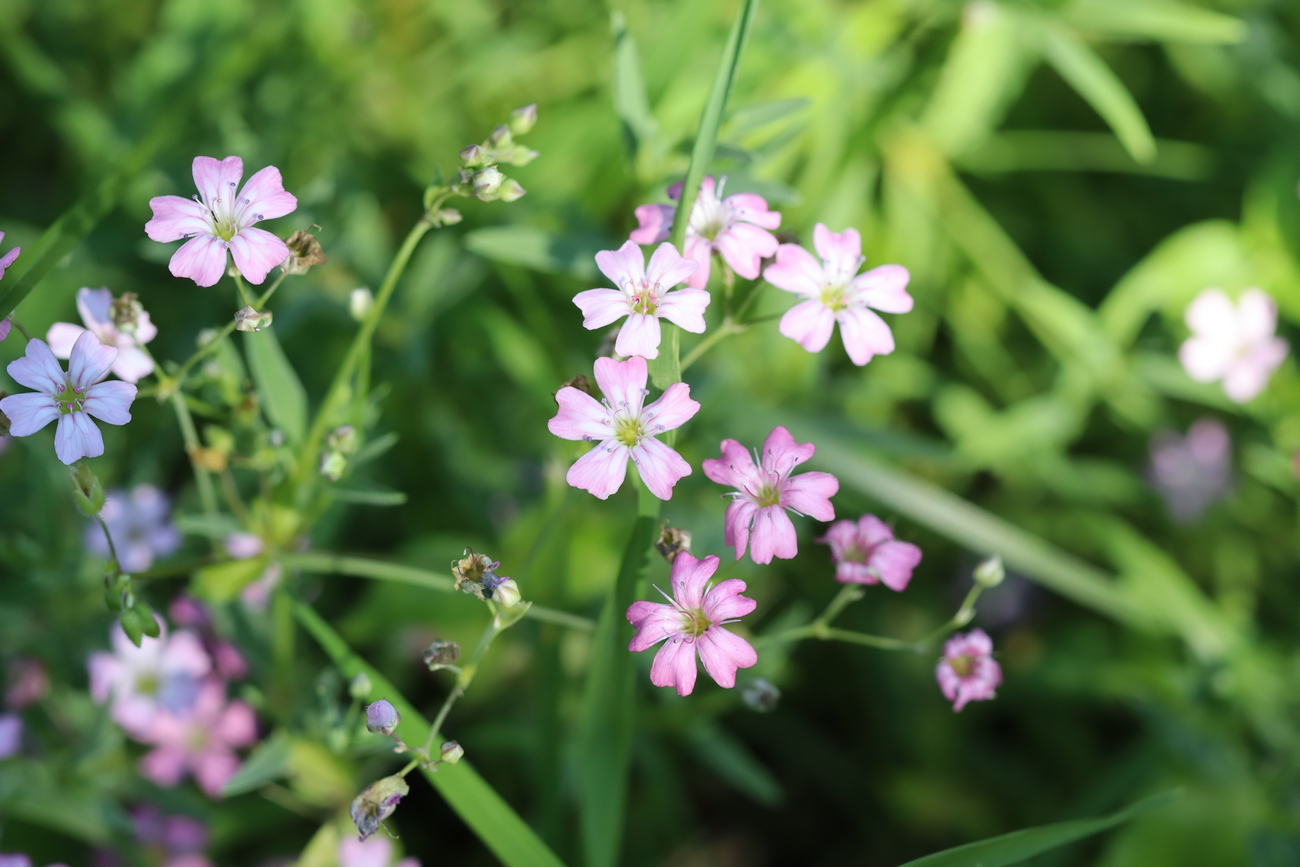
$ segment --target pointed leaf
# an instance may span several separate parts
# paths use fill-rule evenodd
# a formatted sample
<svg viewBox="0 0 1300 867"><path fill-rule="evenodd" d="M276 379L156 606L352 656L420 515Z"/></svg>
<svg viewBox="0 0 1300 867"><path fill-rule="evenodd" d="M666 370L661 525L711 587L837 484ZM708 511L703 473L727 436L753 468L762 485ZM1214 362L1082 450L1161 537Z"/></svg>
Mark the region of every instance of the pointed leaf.
<svg viewBox="0 0 1300 867"><path fill-rule="evenodd" d="M264 329L259 332L246 334L244 344L250 370L264 411L269 421L282 430L291 443L300 443L304 436L307 424L307 399L305 390L271 329Z"/></svg>

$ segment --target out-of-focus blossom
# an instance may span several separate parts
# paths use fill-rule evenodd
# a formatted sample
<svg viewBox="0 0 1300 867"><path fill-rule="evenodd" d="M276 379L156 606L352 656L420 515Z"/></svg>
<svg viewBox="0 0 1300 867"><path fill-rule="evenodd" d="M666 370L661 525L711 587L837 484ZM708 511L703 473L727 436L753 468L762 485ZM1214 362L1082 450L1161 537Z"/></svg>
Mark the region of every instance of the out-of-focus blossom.
<svg viewBox="0 0 1300 867"><path fill-rule="evenodd" d="M836 579L842 583L875 584L881 583L893 590L901 591L905 589L922 557L921 549L913 544L896 540L890 527L874 515L865 514L856 522L844 520L833 523L825 535L815 541L831 545L832 561L836 564Z"/></svg>
<svg viewBox="0 0 1300 867"><path fill-rule="evenodd" d="M773 255L779 243L769 230L780 228L781 214L769 210L765 199L757 194L741 193L721 198L721 185L715 185L714 178L705 176L688 222L684 251L686 258L696 261L700 266L687 280L687 286L701 290L708 285L712 253L716 251L736 273L748 280L759 277L762 259ZM639 245L658 243L668 239L677 208L671 205L648 204L636 208L635 213L640 226L628 236ZM678 182L668 190L669 197L679 201L683 185Z"/></svg>
<svg viewBox="0 0 1300 867"><path fill-rule="evenodd" d="M790 559L797 554L797 533L785 510L821 521L832 521L836 515L829 498L838 493L839 483L833 475L823 472L808 472L793 477L793 469L816 454L812 443L797 444L786 428L778 426L769 435L764 444L760 461L756 463L744 446L729 438L721 443L721 458L703 460L702 466L706 476L713 481L736 489L726 510L724 542L735 548L737 561L743 557L748 545L753 562L761 564L770 563L773 558Z"/></svg>
<svg viewBox="0 0 1300 867"><path fill-rule="evenodd" d="M214 627L210 613L204 604L186 594L175 598L168 609L171 621L174 625L191 627L197 630L205 650L211 658L215 672L222 679L239 680L248 674L248 666L243 656L231 642L218 635Z"/></svg>
<svg viewBox="0 0 1300 867"><path fill-rule="evenodd" d="M277 562L269 564L259 577L251 583L244 587L240 594L241 602L251 610L261 612L265 611L269 603L271 595L279 584L283 576L283 567Z"/></svg>
<svg viewBox="0 0 1300 867"><path fill-rule="evenodd" d="M1002 679L1001 667L992 657L992 641L982 629L975 629L968 633L955 635L946 642L943 656L936 668L936 678L944 696L954 703L953 712L960 712L968 702L993 699Z"/></svg>
<svg viewBox="0 0 1300 867"><path fill-rule="evenodd" d="M21 247L13 247L7 252L0 256L0 279L2 279L7 269L18 257L21 251ZM5 233L0 230L0 243L2 243ZM5 336L0 333L0 341Z"/></svg>
<svg viewBox="0 0 1300 867"><path fill-rule="evenodd" d="M149 804L132 810L132 821L135 827L137 839L161 867L211 867L211 862L201 853L208 843L209 834L206 826L198 820L186 815L165 815Z"/></svg>
<svg viewBox="0 0 1300 867"><path fill-rule="evenodd" d="M21 747L22 736L24 727L22 719L17 713L1 713L0 718L0 761L18 753Z"/></svg>
<svg viewBox="0 0 1300 867"><path fill-rule="evenodd" d="M200 156L194 159L192 169L199 196L193 200L170 195L150 199L153 217L144 227L150 239L162 242L189 239L170 259L169 269L174 276L193 279L198 286L211 286L218 282L225 269L228 251L240 273L253 284L261 284L271 269L285 262L292 251L279 237L253 226L260 221L284 216L296 210L297 198L284 190L280 170L271 165L257 172L239 189L244 170L241 157L231 156L219 161L212 157Z"/></svg>
<svg viewBox="0 0 1300 867"><path fill-rule="evenodd" d="M200 695L203 681L210 671L211 663L197 636L187 630L166 631L158 638L143 637L137 648L118 626L110 632L113 653L95 652L89 659L91 696L99 703L112 698L112 718L133 737L141 741L152 735L160 716L184 716L192 711Z"/></svg>
<svg viewBox="0 0 1300 867"><path fill-rule="evenodd" d="M101 344L117 348L117 355L109 370L123 381L134 383L153 372L154 363L140 346L156 338L157 328L152 323L147 312L140 311L131 333L118 329L112 313L113 295L107 288L95 290L81 287L76 296L77 309L86 327L64 322L54 323L47 332L47 340L51 350L57 358L68 359L77 340L87 329L98 338Z"/></svg>
<svg viewBox="0 0 1300 867"><path fill-rule="evenodd" d="M148 570L156 557L166 557L178 550L181 544L181 534L170 518L171 504L168 496L152 484L139 484L128 493L122 490L110 491L106 496L100 516L108 528L118 555L120 569L128 574ZM86 525L85 544L88 550L98 556L106 557L110 555L110 548L102 528L97 521Z"/></svg>
<svg viewBox="0 0 1300 867"><path fill-rule="evenodd" d="M1194 523L1209 506L1226 495L1233 486L1231 439L1225 426L1216 419L1204 418L1194 422L1185 438L1172 431L1163 431L1153 437L1150 446L1150 465L1148 476L1150 483L1165 501L1171 515L1178 523Z"/></svg>
<svg viewBox="0 0 1300 867"><path fill-rule="evenodd" d="M145 776L164 787L174 786L188 773L192 774L204 792L214 798L219 796L224 785L239 770L240 760L234 750L251 745L257 737L255 716L251 707L241 700L226 701L224 685L215 679L204 683L190 712L182 718L168 713L158 715L147 737L140 739L156 747L141 759L141 771Z"/></svg>
<svg viewBox="0 0 1300 867"><path fill-rule="evenodd" d="M906 313L913 308L913 300L906 290L910 277L908 270L900 265L882 265L859 275L858 271L866 259L861 255L861 235L852 227L836 235L820 222L814 228L814 244L821 262L799 245L783 244L776 250L776 261L765 270L764 279L777 288L794 293L804 299L784 314L779 325L780 333L798 342L808 352L820 352L828 343L837 321L845 348L851 360L859 366L867 364L873 356L892 353L896 345L889 327L872 309L890 313Z"/></svg>
<svg viewBox="0 0 1300 867"><path fill-rule="evenodd" d="M1203 382L1222 380L1225 393L1232 400L1239 403L1247 402L1263 390L1272 374L1288 353L1288 343L1276 335L1277 307L1270 295L1257 288L1246 289L1235 306L1222 289L1210 288L1201 292L1187 308L1184 318L1193 335L1180 346L1179 358L1191 379Z"/></svg>
<svg viewBox="0 0 1300 867"><path fill-rule="evenodd" d="M393 859L394 854L392 841L382 835L363 840L348 835L340 841L338 852L338 867L421 867L419 860L413 857L404 858L394 864Z"/></svg>
<svg viewBox="0 0 1300 867"><path fill-rule="evenodd" d="M0 853L0 867L32 867L32 863L29 857L26 855L18 853L9 854L5 853ZM60 864L52 864L47 867L66 867L66 865Z"/></svg>
<svg viewBox="0 0 1300 867"><path fill-rule="evenodd" d="M699 267L694 261L682 258L670 243L662 243L653 254L647 268L643 252L633 241L628 241L618 251L600 251L594 257L600 269L618 288L614 289L597 288L578 293L573 299L584 315L583 327L590 329L601 328L627 316L615 343L615 352L621 356L639 356L649 359L657 358L661 338L660 317L667 319L687 331L697 333L705 332L704 311L710 301L709 293L701 289L689 288L670 291Z"/></svg>
<svg viewBox="0 0 1300 867"><path fill-rule="evenodd" d="M631 652L644 651L663 641L651 667L651 682L658 687L674 687L681 697L693 691L697 675L696 654L712 678L723 688L734 688L737 669L754 666L758 660L754 648L743 638L722 627L750 613L757 607L754 600L740 595L747 587L741 579L728 579L711 588L707 585L720 563L718 556L710 555L699 561L688 552L681 551L674 560L670 571L672 595L664 594L669 604L637 601L628 608L626 616L637 631L628 647Z"/></svg>
<svg viewBox="0 0 1300 867"><path fill-rule="evenodd" d="M561 388L555 396L560 410L548 423L548 430L563 439L594 441L595 446L569 469L566 479L571 486L586 490L603 500L618 490L625 478L627 463L630 458L649 491L661 500L670 499L675 483L692 471L689 465L675 450L654 438L659 434L678 427L695 415L701 405L689 397L689 386L681 382L670 385L659 399L645 407L648 368L645 358L633 357L621 363L610 358L598 358L595 363L595 377L605 398L600 402L572 385Z"/></svg>
<svg viewBox="0 0 1300 867"><path fill-rule="evenodd" d="M49 683L45 668L41 661L33 658L17 658L10 664L8 684L5 693L5 703L7 707L17 710L22 709L38 701L48 693Z"/></svg>
<svg viewBox="0 0 1300 867"><path fill-rule="evenodd" d="M122 425L132 420L129 410L137 392L136 385L119 381L103 381L116 357L117 350L100 344L93 334L85 332L74 344L66 374L45 342L35 338L28 342L24 357L9 363L7 370L13 379L34 392L7 396L0 401L0 409L10 420L10 435L29 436L57 419L55 446L58 459L68 466L83 457L97 457L104 453L103 437L91 416L109 424Z"/></svg>
<svg viewBox="0 0 1300 867"><path fill-rule="evenodd" d="M12 326L11 322L8 317L0 318L0 341L5 340L9 334Z"/></svg>
<svg viewBox="0 0 1300 867"><path fill-rule="evenodd" d="M228 534L222 542L229 556L236 559L247 559L261 554L264 549L264 541L259 537L251 533L243 532Z"/></svg>

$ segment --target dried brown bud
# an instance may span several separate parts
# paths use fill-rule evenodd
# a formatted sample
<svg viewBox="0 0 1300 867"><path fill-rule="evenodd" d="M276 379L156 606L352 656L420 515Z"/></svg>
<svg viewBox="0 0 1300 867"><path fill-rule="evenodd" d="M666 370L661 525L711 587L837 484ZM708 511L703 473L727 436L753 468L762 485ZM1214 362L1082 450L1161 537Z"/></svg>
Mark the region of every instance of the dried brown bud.
<svg viewBox="0 0 1300 867"><path fill-rule="evenodd" d="M583 374L579 374L562 384L561 388L568 387L573 387L585 393L590 396L595 397L595 391L589 378ZM554 398L558 393L558 390L552 394Z"/></svg>
<svg viewBox="0 0 1300 867"><path fill-rule="evenodd" d="M435 640L430 646L423 651L423 658L425 663L431 671L450 666L455 664L459 657L460 650L459 645L455 642L443 640Z"/></svg>
<svg viewBox="0 0 1300 867"><path fill-rule="evenodd" d="M665 521L660 535L654 543L656 549L669 563L673 562L676 556L683 551L689 552L692 538L690 531L679 528L669 527Z"/></svg>
<svg viewBox="0 0 1300 867"><path fill-rule="evenodd" d="M352 802L350 810L351 817L363 841L376 832L382 824L395 810L400 801L409 791L409 786L403 777L395 775L380 779L369 786Z"/></svg>

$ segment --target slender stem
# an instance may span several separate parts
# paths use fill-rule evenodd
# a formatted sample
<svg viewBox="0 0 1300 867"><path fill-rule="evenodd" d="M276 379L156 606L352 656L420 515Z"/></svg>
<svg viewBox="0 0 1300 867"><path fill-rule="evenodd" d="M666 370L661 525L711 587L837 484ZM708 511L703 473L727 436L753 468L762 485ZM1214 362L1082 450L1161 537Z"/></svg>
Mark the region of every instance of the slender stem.
<svg viewBox="0 0 1300 867"><path fill-rule="evenodd" d="M748 324L738 324L728 317L716 328L693 348L681 362L681 371L685 371L706 352L722 340L734 334L739 334L746 330Z"/></svg>
<svg viewBox="0 0 1300 867"><path fill-rule="evenodd" d="M861 587L853 584L845 584L820 617L815 622L829 625L840 612L851 603L860 599L864 595Z"/></svg>
<svg viewBox="0 0 1300 867"><path fill-rule="evenodd" d="M111 556L113 561L120 570L120 563L116 549L111 535L108 526L101 516L97 513L94 517L101 527L109 546Z"/></svg>
<svg viewBox="0 0 1300 867"><path fill-rule="evenodd" d="M244 283L240 272L236 271L234 275L234 279L243 305L252 307L253 300Z"/></svg>
<svg viewBox="0 0 1300 867"><path fill-rule="evenodd" d="M178 390L171 395L171 401L175 409L187 452L194 470L200 498L205 513L211 516L218 513L216 496L211 477L207 470L198 462L197 453L201 446L193 420L182 393Z"/></svg>
<svg viewBox="0 0 1300 867"><path fill-rule="evenodd" d="M480 662L495 638L501 630L498 626L494 611L493 619L489 623L471 657L462 666L454 687L447 697L432 723L422 752L427 761L432 746L453 706L465 692L473 680ZM493 607L489 601L489 608Z"/></svg>
<svg viewBox="0 0 1300 867"><path fill-rule="evenodd" d="M12 326L19 331L25 341L30 341L30 336L23 326L10 315L8 318ZM4 319L1 316L0 319Z"/></svg>

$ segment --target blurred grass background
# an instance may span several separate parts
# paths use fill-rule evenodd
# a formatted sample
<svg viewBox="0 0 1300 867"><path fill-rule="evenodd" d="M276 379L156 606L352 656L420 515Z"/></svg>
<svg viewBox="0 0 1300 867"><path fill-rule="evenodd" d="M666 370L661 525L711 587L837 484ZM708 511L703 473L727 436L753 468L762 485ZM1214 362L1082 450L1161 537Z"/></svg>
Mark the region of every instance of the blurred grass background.
<svg viewBox="0 0 1300 867"><path fill-rule="evenodd" d="M1007 674L997 701L954 715L933 684L933 659L820 644L765 655L758 671L785 690L779 711L760 716L708 684L685 702L641 683L626 865L890 864L982 836L1115 808L1146 793L1183 785L1180 801L1111 835L1037 861L1040 865L1263 867L1300 863L1296 528L1291 457L1300 447L1300 381L1288 360L1263 397L1244 408L1185 378L1175 359L1185 304L1205 286L1261 286L1277 299L1287 337L1300 313L1299 7L1290 2L766 0L743 61L715 172L770 199L791 239L809 240L814 222L861 229L869 264L900 262L912 271L916 311L890 319L900 348L858 370L838 344L813 357L766 324L729 341L686 374L703 409L679 446L694 467L728 435L754 444L777 422L824 446L814 468L841 474L840 516L877 511L926 554L905 595L877 589L844 616L844 626L917 637L951 615L982 548L1004 552L1015 574L981 609ZM274 163L301 207L269 227L283 234L315 224L329 261L276 295L275 329L316 405L353 334L347 291L377 284L431 177L519 105L538 102L537 162L513 172L530 194L514 205L466 203L463 223L426 239L379 330L373 381L389 384L375 432L401 438L363 477L410 498L403 508L334 507L311 543L439 569L468 544L497 556L531 600L595 616L635 509L625 494L603 504L562 484L573 450L545 432L557 386L590 366L602 335L582 330L572 294L597 284L589 253L617 246L635 224L632 212L682 174L735 0L404 1L7 0L0 20L0 230L24 247L146 140L157 148L109 214L16 311L33 335L74 314L78 286L137 292L159 327L155 356L178 360L232 310L227 284L205 291L166 273L171 249L144 238L150 195L189 193L192 156L241 154L249 171ZM292 727L308 755L276 804L255 793L212 805L133 782L129 755L83 696L85 654L101 646L108 621L48 434L14 442L0 461L0 652L44 658L61 688L37 758L0 764L1 847L78 865L122 822L114 803L163 797L215 822L214 860L223 866L296 855L323 820L388 765L319 747L341 687L304 643ZM564 858L577 862L573 729L587 660L584 636L527 622L505 638L450 725L488 779ZM483 614L471 599L348 579L303 578L302 590L359 651L422 703L435 707L446 685L420 671L418 651L437 635L473 643ZM1176 525L1143 478L1150 436L1208 415L1225 420L1234 435L1235 490L1194 526ZM130 427L105 431L109 452L95 467L108 486L160 483L193 510L189 468L167 407L140 400ZM827 555L805 521L796 561L726 566L761 603L751 631L810 616L835 594ZM421 782L395 818L403 847L430 863L487 864L491 857ZM695 533L695 552L724 554L719 491L696 469L664 513ZM950 513L933 484L1028 532L1018 559L991 539L981 512ZM255 621L241 635L256 661L267 637ZM758 312L779 312L789 303L769 288ZM178 584L160 581L148 595L161 608ZM85 821L53 815L75 798ZM4 363L22 352L13 339L0 346Z"/></svg>

